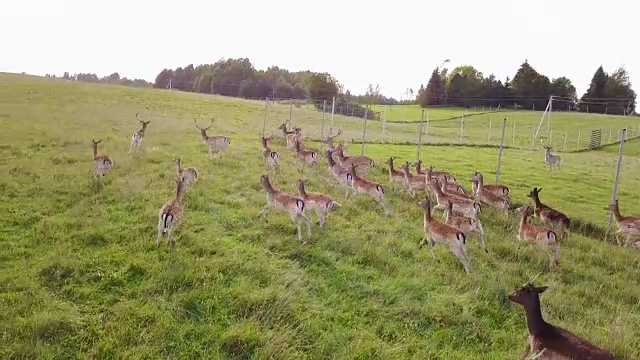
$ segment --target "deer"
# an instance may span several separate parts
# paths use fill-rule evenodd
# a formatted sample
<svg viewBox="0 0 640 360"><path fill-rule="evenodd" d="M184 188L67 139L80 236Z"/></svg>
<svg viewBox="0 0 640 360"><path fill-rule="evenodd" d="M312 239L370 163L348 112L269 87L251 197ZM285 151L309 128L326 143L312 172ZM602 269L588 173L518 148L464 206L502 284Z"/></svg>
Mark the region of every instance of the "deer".
<svg viewBox="0 0 640 360"><path fill-rule="evenodd" d="M433 249L434 243L438 243L449 246L450 250L455 254L462 264L466 273L470 274L470 261L467 256L465 248L466 242L466 234L455 227L434 219L431 214L431 199L427 196L417 204L424 210L424 236L419 246L421 248L424 244L428 244L431 255L435 260L435 255Z"/></svg>
<svg viewBox="0 0 640 360"><path fill-rule="evenodd" d="M456 183L456 179L454 176L447 172L443 171L439 171L433 170L433 165L428 168L431 169L432 176L437 177L441 182L450 183ZM422 171L421 167L422 165L422 160L419 160L411 164L416 167L416 174L426 174L426 171Z"/></svg>
<svg viewBox="0 0 640 360"><path fill-rule="evenodd" d="M475 177L479 179L478 183L472 182L472 192L474 196L477 191L477 185L482 182L484 190L485 190L494 194L502 198L507 198L509 194L510 190L507 186L499 184L484 184L483 177L483 173L476 171L472 174L472 178Z"/></svg>
<svg viewBox="0 0 640 360"><path fill-rule="evenodd" d="M498 196L484 188L483 179L482 175L478 173L471 177L471 183L476 182L476 189L475 198L479 201L483 203L487 204L493 207L508 217L508 213L509 205L508 201L503 198Z"/></svg>
<svg viewBox="0 0 640 360"><path fill-rule="evenodd" d="M315 164L317 160L318 156L317 152L315 151L308 150L302 149L300 141L297 138L295 141L295 148L297 157L302 160L308 165L311 166Z"/></svg>
<svg viewBox="0 0 640 360"><path fill-rule="evenodd" d="M548 166L550 171L556 169L560 170L561 164L561 158L559 155L555 155L551 154L552 147L550 146L544 146L545 166Z"/></svg>
<svg viewBox="0 0 640 360"><path fill-rule="evenodd" d="M640 216L623 216L620 212L618 199L616 199L611 202L611 204L604 209L613 212L614 218L618 228L619 229L615 232L620 235L626 235L626 240L625 238L624 244L631 244L633 239L640 237ZM635 242L633 242L633 243L635 247Z"/></svg>
<svg viewBox="0 0 640 360"><path fill-rule="evenodd" d="M447 201L452 202L453 210L468 216L476 216L478 203L474 200L444 193L442 189L440 181L436 178L432 178L428 184L435 195L437 203L434 207L434 209L439 209L444 210L448 207Z"/></svg>
<svg viewBox="0 0 640 360"><path fill-rule="evenodd" d="M300 141L302 139L301 128L294 127L294 131L288 131L287 128L287 123L285 122L278 127L278 129L282 130L284 136L286 140L286 149L287 153L290 150L295 150L295 144L296 140Z"/></svg>
<svg viewBox="0 0 640 360"><path fill-rule="evenodd" d="M416 193L416 190L426 190L425 175L414 175L410 174L409 169L409 165L408 161L404 164L399 167L403 173L404 177L404 181L405 187L409 193L411 197L415 197Z"/></svg>
<svg viewBox="0 0 640 360"><path fill-rule="evenodd" d="M327 161L330 174L336 179L341 186L345 187L345 198L348 198L350 190L352 189L352 183L353 179L349 169L346 169L336 163L331 154L331 151L327 150L325 154Z"/></svg>
<svg viewBox="0 0 640 360"><path fill-rule="evenodd" d="M488 254L488 251L486 247L484 230L480 221L477 216L481 209L481 205L477 203L474 204L475 216L466 216L462 214L455 214L453 211L453 204L450 200L446 200L447 206L444 212L444 217L445 223L458 229L467 235L474 233L481 239L482 247L485 253Z"/></svg>
<svg viewBox="0 0 640 360"><path fill-rule="evenodd" d="M151 121L150 122L150 117L148 114L148 121L144 121L142 120L138 117L138 113L136 113L136 118L140 123L142 127L141 128L141 129L136 132L132 135L130 147L129 154L131 154L134 148L137 149L139 148L144 137L146 128Z"/></svg>
<svg viewBox="0 0 640 360"><path fill-rule="evenodd" d="M311 223L309 219L305 214L306 208L305 200L289 194L283 191L277 190L271 185L268 175L262 175L260 181L267 194L267 203L262 209L258 216L264 218L266 223L267 221L266 216L270 208L287 213L296 226L297 230L298 240L302 242L302 223L307 224L308 236L310 239L312 234L311 227Z"/></svg>
<svg viewBox="0 0 640 360"><path fill-rule="evenodd" d="M357 165L352 163L349 173L351 176L351 186L355 193L367 195L371 197L382 206L386 215L389 215L390 212L384 198L384 191L383 187L379 184L373 181L366 179L362 178L357 174L356 169Z"/></svg>
<svg viewBox="0 0 640 360"><path fill-rule="evenodd" d="M307 208L315 212L319 219L320 230L324 230L324 225L330 211L334 210L337 207L343 206L335 200L325 194L310 192L306 191L305 185L308 181L308 179L298 179L298 194L305 202Z"/></svg>
<svg viewBox="0 0 640 360"><path fill-rule="evenodd" d="M279 156L277 152L271 150L268 145L268 141L272 139L272 136L267 138L261 136L262 146L262 155L265 162L270 168L276 168L280 169Z"/></svg>
<svg viewBox="0 0 640 360"><path fill-rule="evenodd" d="M397 193L397 184L402 184L405 189L407 188L405 182L405 177L404 172L394 169L394 161L396 157L392 156L385 162L389 166L388 171L389 169L389 180L393 187L393 191Z"/></svg>
<svg viewBox="0 0 640 360"><path fill-rule="evenodd" d="M335 153L338 161L343 167L349 168L352 164L357 166L361 171L363 175L368 174L368 167L374 165L374 160L364 155L360 156L344 156L344 148L343 144L339 144L337 148Z"/></svg>
<svg viewBox="0 0 640 360"><path fill-rule="evenodd" d="M225 136L208 136L207 132L212 126L214 121L212 118L208 127L204 128L199 127L199 126L194 118L194 123L197 129L199 129L201 133L201 137L203 141L208 147L208 154L209 160L211 160L213 151L218 151L227 149L231 142L230 138Z"/></svg>
<svg viewBox="0 0 640 360"><path fill-rule="evenodd" d="M526 205L520 207L515 211L520 214L519 229L517 235L517 239L520 241L526 242L537 245L549 256L550 264L550 268L556 267L559 261L560 251L560 247L556 238L556 233L552 230L535 226L528 223L528 217L533 215L533 207Z"/></svg>
<svg viewBox="0 0 640 360"><path fill-rule="evenodd" d="M547 290L548 286L535 286L531 281L524 285L519 287L507 296L509 300L522 306L526 314L526 321L529 334L529 341L519 359L524 359L532 352L536 359L568 359L615 360L615 355L609 351L600 348L585 339L562 328L551 324L545 321L541 313L540 295Z"/></svg>
<svg viewBox="0 0 640 360"><path fill-rule="evenodd" d="M184 182L179 178L175 176L174 180L176 184L176 194L175 198L170 200L163 205L159 211L158 232L156 244L159 248L162 235L166 233L169 245L175 244L173 237L173 233L178 226L179 222L182 218L184 213L183 197L184 191Z"/></svg>
<svg viewBox="0 0 640 360"><path fill-rule="evenodd" d="M427 184L433 180L434 178L438 179L441 188L444 192L455 196L462 197L470 199L474 198L465 194L464 188L460 185L454 182L447 182L445 177L437 177L433 175L432 167L430 167L425 171L425 175L424 179Z"/></svg>
<svg viewBox="0 0 640 360"><path fill-rule="evenodd" d="M176 159L176 177L182 180L185 188L191 184L196 182L199 175L198 170L192 167L184 168L183 169L181 160L178 156Z"/></svg>
<svg viewBox="0 0 640 360"><path fill-rule="evenodd" d="M334 145L333 140L337 137L342 133L341 129L339 129L337 133L334 135L328 135L327 139L324 143L327 145L327 149L333 153L336 151L337 147Z"/></svg>
<svg viewBox="0 0 640 360"><path fill-rule="evenodd" d="M98 152L97 148L98 144L102 143L102 140L95 141L97 140L92 139L92 144L94 164L94 174L98 177L104 177L106 173L112 169L114 165L114 161L107 154Z"/></svg>
<svg viewBox="0 0 640 360"><path fill-rule="evenodd" d="M542 188L535 187L527 196L533 200L534 204L534 214L544 223L561 231L563 237L567 237L567 230L570 225L570 219L565 214L542 203L539 198L539 193L541 192Z"/></svg>

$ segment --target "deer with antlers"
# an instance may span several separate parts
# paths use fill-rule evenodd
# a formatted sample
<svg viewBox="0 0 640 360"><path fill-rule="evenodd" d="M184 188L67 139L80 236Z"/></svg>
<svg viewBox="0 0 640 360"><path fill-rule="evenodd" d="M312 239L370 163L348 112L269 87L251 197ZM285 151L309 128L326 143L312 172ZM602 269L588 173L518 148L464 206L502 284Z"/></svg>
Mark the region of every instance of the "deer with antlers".
<svg viewBox="0 0 640 360"><path fill-rule="evenodd" d="M176 194L175 198L170 200L162 206L159 212L158 231L156 246L159 247L162 235L166 233L167 235L169 245L174 244L173 233L178 226L179 221L182 219L184 212L183 198L184 190L184 182L179 178L175 176L174 180L176 184Z"/></svg>
<svg viewBox="0 0 640 360"><path fill-rule="evenodd" d="M191 184L196 182L198 178L199 174L196 168L191 167L183 168L182 165L181 160L178 156L176 159L176 177L182 180L185 188Z"/></svg>
<svg viewBox="0 0 640 360"><path fill-rule="evenodd" d="M102 177L113 168L114 164L113 159L106 154L98 152L97 148L98 144L102 143L102 140L96 141L92 139L93 159L94 174L98 177Z"/></svg>
<svg viewBox="0 0 640 360"><path fill-rule="evenodd" d="M330 212L336 208L342 205L330 197L324 194L311 192L306 192L305 185L308 181L308 179L298 179L298 194L305 202L307 208L315 212L319 219L320 230L323 230L325 222Z"/></svg>
<svg viewBox="0 0 640 360"><path fill-rule="evenodd" d="M146 128L151 121L150 122L150 117L148 114L148 120L146 121L141 120L138 116L138 113L136 113L136 118L142 126L141 129L136 132L132 135L130 148L129 153L130 154L132 153L133 149L138 149L144 137Z"/></svg>
<svg viewBox="0 0 640 360"><path fill-rule="evenodd" d="M544 154L545 158L545 166L549 166L548 167L550 171L556 169L560 170L561 164L561 158L559 155L555 155L551 154L552 147L550 146L544 146L544 150L545 150Z"/></svg>
<svg viewBox="0 0 640 360"><path fill-rule="evenodd" d="M336 147L333 142L335 138L339 136L342 132L340 128L337 133L334 135L329 134L326 141L323 142L327 145L327 149L333 153L335 152L337 148Z"/></svg>
<svg viewBox="0 0 640 360"><path fill-rule="evenodd" d="M318 155L316 151L308 150L304 149L303 150L300 142L297 138L295 141L295 145L296 155L299 159L303 160L306 164L310 166L314 165L317 161Z"/></svg>
<svg viewBox="0 0 640 360"><path fill-rule="evenodd" d="M543 223L561 231L563 237L567 237L567 229L570 224L570 219L565 214L542 203L539 198L539 193L541 192L542 188L535 187L527 196L533 200L534 204L534 213Z"/></svg>
<svg viewBox="0 0 640 360"><path fill-rule="evenodd" d="M203 141L208 147L208 152L209 160L211 160L213 151L217 151L216 152L227 149L231 142L230 138L225 136L208 136L207 132L212 126L214 121L212 118L210 121L210 125L205 128L201 128L197 123L195 118L194 123L197 129L199 129L201 133L201 137Z"/></svg>
<svg viewBox="0 0 640 360"><path fill-rule="evenodd" d="M335 152L338 161L343 167L350 168L352 164L361 169L362 175L367 175L369 167L374 165L374 160L364 155L360 156L344 156L344 146L341 142L338 146Z"/></svg>
<svg viewBox="0 0 640 360"><path fill-rule="evenodd" d="M289 150L295 150L296 146L296 141L301 141L302 139L301 128L294 127L293 131L287 130L287 123L285 122L278 127L278 129L282 130L284 136L286 140L286 152L288 153Z"/></svg>
<svg viewBox="0 0 640 360"><path fill-rule="evenodd" d="M548 255L550 262L550 268L554 268L558 264L560 252L560 247L556 239L556 233L549 229L538 227L528 223L528 219L533 213L533 207L526 205L515 210L520 214L519 228L517 236L517 240L528 242L537 245Z"/></svg>
<svg viewBox="0 0 640 360"><path fill-rule="evenodd" d="M266 216L269 209L273 209L287 213L296 226L299 241L302 241L302 222L306 223L308 230L308 236L311 237L311 224L309 219L305 214L306 208L306 204L304 200L298 197L289 194L283 191L277 190L271 185L268 175L262 175L260 180L267 194L267 205L264 206L258 217L264 217L267 222Z"/></svg>
<svg viewBox="0 0 640 360"><path fill-rule="evenodd" d="M267 138L261 136L262 146L262 155L265 162L270 168L279 168L279 154L276 152L271 150L268 145L268 141L272 139L272 136Z"/></svg>

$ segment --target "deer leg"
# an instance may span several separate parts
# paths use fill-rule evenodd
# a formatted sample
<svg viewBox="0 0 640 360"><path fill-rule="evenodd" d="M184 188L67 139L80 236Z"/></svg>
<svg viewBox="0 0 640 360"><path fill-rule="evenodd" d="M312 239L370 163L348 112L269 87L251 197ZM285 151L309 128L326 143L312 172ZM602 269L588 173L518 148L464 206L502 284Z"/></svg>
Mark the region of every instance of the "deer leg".
<svg viewBox="0 0 640 360"><path fill-rule="evenodd" d="M302 233L300 220L298 218L296 214L292 213L291 215L290 213L290 218L294 223L296 226L297 232L297 236L299 241L302 241Z"/></svg>
<svg viewBox="0 0 640 360"><path fill-rule="evenodd" d="M488 251L486 247L484 231L482 226L480 222L478 220L477 224L476 231L481 239L482 247L485 253L485 255L488 254Z"/></svg>
<svg viewBox="0 0 640 360"><path fill-rule="evenodd" d="M265 222L269 223L266 217L266 216L269 210L269 205L265 205L260 212L258 216L258 218L264 218Z"/></svg>
<svg viewBox="0 0 640 360"><path fill-rule="evenodd" d="M312 234L311 226L311 222L307 216L306 217L304 213L299 213L298 216L303 221L306 223L308 232L308 237L311 238Z"/></svg>
<svg viewBox="0 0 640 360"><path fill-rule="evenodd" d="M470 273L470 261L469 259L466 255L465 250L463 246L458 246L453 249L454 254L456 255L463 265L464 268L467 273Z"/></svg>
<svg viewBox="0 0 640 360"><path fill-rule="evenodd" d="M162 234L164 230L162 220L161 218L158 223L158 233L156 243L156 247L158 247L160 246L160 242L162 235Z"/></svg>
<svg viewBox="0 0 640 360"><path fill-rule="evenodd" d="M212 158L212 148L213 147L209 146L208 153L209 160L213 159Z"/></svg>

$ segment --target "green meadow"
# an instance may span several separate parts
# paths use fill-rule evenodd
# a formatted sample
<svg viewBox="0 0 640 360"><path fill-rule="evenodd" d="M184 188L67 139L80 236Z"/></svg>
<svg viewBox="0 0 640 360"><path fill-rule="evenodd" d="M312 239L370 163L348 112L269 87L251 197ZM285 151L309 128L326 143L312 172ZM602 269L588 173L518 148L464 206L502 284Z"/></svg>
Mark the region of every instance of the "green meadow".
<svg viewBox="0 0 640 360"><path fill-rule="evenodd" d="M467 247L473 272L467 276L455 256L445 246L436 246L434 260L426 248L420 249L423 216L415 198L391 192L384 160L397 155L396 163L416 160L417 124L388 123L383 137L381 122L368 121L364 153L377 161L369 177L383 184L393 212L386 217L376 203L363 196L348 199L329 177L324 160L314 167L304 167L278 143L272 147L281 154L283 173L269 172L274 187L295 193L298 178L308 177L307 191L328 193L343 205L328 217L323 233L314 223L311 243L304 245L297 241L296 229L286 214L270 211L267 223L257 217L267 200L258 178L267 171L261 158L259 137L265 124L266 134L278 134L277 126L289 119L289 105L270 104L265 118L265 103L199 94L73 82L12 74L0 74L0 185L4 214L0 221L0 357L7 359L59 358L370 359L514 359L529 341L523 309L507 300L508 293L535 276L537 284L550 286L542 296L544 318L615 352L620 359L640 359L640 257L637 249L619 246L605 234L619 144L593 151L562 154L563 170L551 174L545 170L540 142L531 149L531 132L523 131L521 145L503 149L500 182L509 186L514 204L530 203L526 195L533 187L542 187L541 200L572 218L570 237L561 240L561 260L558 269L549 270L547 257L534 247L516 241L517 220L512 211L508 219L486 208L480 216L487 235L488 256L484 254L477 239L470 237ZM483 171L487 182L495 182L498 148L482 146L456 146L459 121L434 119L420 154L426 166L450 170L467 189L472 171ZM340 129L349 154L360 154L363 119L325 115L295 106L291 112L291 124L302 127L307 147L319 149L321 134ZM185 194L185 216L175 234L176 246L155 246L158 211L174 194L175 156L201 173L198 182ZM618 196L623 214L640 214L640 141L632 140L625 145ZM520 112L469 116L469 144L486 145L480 121L515 121L517 127L537 126L542 113ZM553 133L602 126L629 126L636 118L598 120L579 114L552 115ZM231 136L231 148L210 160L192 120L205 125L212 116L215 121L210 133ZM102 139L99 150L112 156L116 166L100 183L91 177L91 139ZM131 136L139 127L135 113L152 118L139 153L127 155ZM498 128L489 144L498 144Z"/></svg>

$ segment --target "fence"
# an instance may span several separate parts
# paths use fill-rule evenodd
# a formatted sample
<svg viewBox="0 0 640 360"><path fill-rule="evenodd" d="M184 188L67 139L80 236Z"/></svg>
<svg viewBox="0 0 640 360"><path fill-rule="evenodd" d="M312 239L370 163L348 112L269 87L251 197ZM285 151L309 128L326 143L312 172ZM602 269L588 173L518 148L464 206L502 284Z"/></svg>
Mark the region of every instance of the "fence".
<svg viewBox="0 0 640 360"><path fill-rule="evenodd" d="M627 129L627 139L640 137L640 118L636 117L611 116L573 112L553 113L548 138L546 134L546 123L542 126L537 138L533 138L540 123L540 113L513 111L467 113L453 118L444 118L440 109L425 109L425 119L422 127L421 140L423 144L448 144L462 146L500 146L503 117L508 119L504 142L505 147L525 149L538 149L544 145L551 145L556 152L569 152L587 150L601 146L617 143L623 129ZM415 115L402 122L385 121L387 116L382 115L380 119L370 116L367 109L361 118L339 115L334 107L332 115L332 101L311 102L298 100L268 100L265 104L264 126L267 134L282 135L278 128L282 123L302 128L307 141L326 139L327 134L342 131L338 141L355 144L365 143L416 144L420 135L421 117L419 107ZM600 134L599 146L592 141L592 131ZM367 121L362 121L367 113Z"/></svg>

